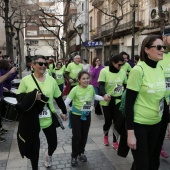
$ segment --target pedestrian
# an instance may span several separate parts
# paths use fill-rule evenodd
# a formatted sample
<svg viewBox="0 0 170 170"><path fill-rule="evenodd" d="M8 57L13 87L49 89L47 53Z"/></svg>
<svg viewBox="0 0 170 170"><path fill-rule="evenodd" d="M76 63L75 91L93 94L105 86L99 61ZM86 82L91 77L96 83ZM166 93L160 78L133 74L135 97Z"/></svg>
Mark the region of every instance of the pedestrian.
<svg viewBox="0 0 170 170"><path fill-rule="evenodd" d="M90 74L89 73L85 71L81 71L78 75L78 79L79 85L75 86L70 92L68 96L65 101L66 108L70 103L71 101L73 102L72 106L70 119L71 123L72 133L72 148L71 161L71 165L74 166L79 162L77 162L77 158L78 156L81 161L86 162L87 158L85 154L84 155L85 150L85 146L87 141L88 135L89 130L91 122L91 117L92 103L95 97L95 100L104 100L104 98L98 95L96 95L93 86L89 85L90 78Z"/></svg>
<svg viewBox="0 0 170 170"><path fill-rule="evenodd" d="M89 65L86 59L84 59L82 60L83 70L89 72L90 70L90 63Z"/></svg>
<svg viewBox="0 0 170 170"><path fill-rule="evenodd" d="M91 80L90 83L94 88L95 92L95 94L99 95L98 79L100 72L104 67L101 63L100 59L98 57L94 57L93 60L92 65L90 69ZM95 112L96 115L101 115L102 113L99 103L96 99L94 102Z"/></svg>
<svg viewBox="0 0 170 170"><path fill-rule="evenodd" d="M132 70L129 75L127 84L126 99L125 112L126 116L127 136L127 144L131 150L133 156L134 162L132 166L131 170L150 170L151 161L152 153L157 140L159 134L164 102L165 92L165 81L163 69L157 62L163 59L163 54L165 47L163 44L162 37L155 35L149 35L143 40L140 55L140 61Z"/></svg>
<svg viewBox="0 0 170 170"><path fill-rule="evenodd" d="M140 56L139 55L135 55L134 58L134 64L136 65L138 63Z"/></svg>
<svg viewBox="0 0 170 170"><path fill-rule="evenodd" d="M56 67L54 71L53 72L55 75L55 79L58 85L61 92L63 92L64 84L65 81L64 76L64 71L65 71L61 62L57 62L56 65Z"/></svg>
<svg viewBox="0 0 170 170"><path fill-rule="evenodd" d="M20 115L17 135L18 143L20 152L22 157L26 156L31 161L32 169L34 170L38 170L39 151L40 147L40 142L39 135L40 129L42 129L46 137L48 145L48 149L45 153L45 161L44 163L45 167L52 167L52 156L57 146L57 137L56 128L54 125L53 117L56 110L53 103L53 98L61 110L63 114L61 114L63 120L66 120L67 116L66 108L63 100L58 86L55 80L50 76L45 74L46 68L48 64L43 56L38 56L32 59L32 66L34 69L34 74L26 76L22 79L20 84L18 90L17 100L20 105L18 106L20 110Z"/></svg>
<svg viewBox="0 0 170 170"><path fill-rule="evenodd" d="M109 144L108 136L110 128L113 122L115 128L118 120L121 120L122 113L119 109L122 94L127 82L127 79L126 72L122 69L121 68L124 63L124 58L119 54L111 57L109 67L107 67L101 70L98 80L100 94L103 96L105 100L110 98L111 99L109 102L105 101L101 101L100 104L102 108L104 114L104 118L103 133L104 133L103 140L103 144L106 146L110 145ZM113 138L112 147L117 150L118 148L118 137L113 131Z"/></svg>
<svg viewBox="0 0 170 170"><path fill-rule="evenodd" d="M12 67L14 68L10 68L12 69L10 70L6 73L7 74L1 75L1 71L0 74L0 104L2 99L3 95L2 97L3 91L3 82L12 74L16 72L16 67ZM0 144L1 142L5 142L5 138L1 137L1 135L6 134L4 133L8 133L8 130L4 129L2 125L2 117L1 113L2 115L2 110L0 110Z"/></svg>
<svg viewBox="0 0 170 170"><path fill-rule="evenodd" d="M169 157L169 155L163 149L163 142L165 137L167 126L168 124L168 133L170 136L170 120L169 107L170 85L170 28L165 28L163 34L162 39L163 37L163 42L166 47L166 49L163 55L163 61L162 59L159 63L162 67L164 71L165 80L166 84L166 100L164 103L164 110L161 122L161 127L158 139L157 140L154 150L152 154L151 161L151 165L150 170L155 170L159 169L160 163L160 155L165 158ZM161 47L156 47L159 48Z"/></svg>

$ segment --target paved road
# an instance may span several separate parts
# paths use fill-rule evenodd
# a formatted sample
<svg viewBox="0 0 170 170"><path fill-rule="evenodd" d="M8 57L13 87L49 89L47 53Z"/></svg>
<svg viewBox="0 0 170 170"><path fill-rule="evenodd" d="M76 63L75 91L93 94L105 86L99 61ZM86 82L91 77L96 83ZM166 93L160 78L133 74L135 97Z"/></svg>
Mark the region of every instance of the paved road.
<svg viewBox="0 0 170 170"><path fill-rule="evenodd" d="M130 153L127 158L122 158L117 155L115 150L110 146L103 146L102 142L102 138L103 134L102 135L103 116L97 116L94 114L92 114L92 121L87 144L86 149L86 154L89 161L85 163L79 162L77 167L73 168L70 165L71 143L71 130L67 128L67 122L64 123L66 127L64 131L60 129L57 129L58 135L58 147L53 156L53 166L48 169L66 170L75 169L75 170L79 169L84 170L130 170L131 165L132 161L132 156ZM18 151L16 136L17 128L17 122L5 122L3 126L9 129L9 133L3 136L8 140L4 143L0 143L0 170L31 170L31 166L30 161L26 159L22 159ZM39 163L39 170L46 170L43 164L44 153L47 147L47 145L44 134L41 132L40 136L41 140L40 158ZM161 158L161 166L160 170L170 170L170 158L164 159ZM170 143L166 138L165 143L165 148L170 155ZM110 142L112 138L110 135Z"/></svg>

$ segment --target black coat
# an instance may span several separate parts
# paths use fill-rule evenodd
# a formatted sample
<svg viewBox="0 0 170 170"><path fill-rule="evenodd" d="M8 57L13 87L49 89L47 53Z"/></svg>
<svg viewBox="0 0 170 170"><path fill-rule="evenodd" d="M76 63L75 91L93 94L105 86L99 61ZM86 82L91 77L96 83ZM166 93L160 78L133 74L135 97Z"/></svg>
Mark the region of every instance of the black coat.
<svg viewBox="0 0 170 170"><path fill-rule="evenodd" d="M25 156L30 159L32 155L32 145L35 139L39 136L40 128L39 119L39 115L43 110L44 105L47 103L48 99L49 98L43 95L41 97L42 100L36 100L36 96L39 90L35 89L31 92L27 93L22 93L17 95L17 99L18 103L17 107L19 111L20 114L19 121L17 136L18 144L20 153L23 158Z"/></svg>

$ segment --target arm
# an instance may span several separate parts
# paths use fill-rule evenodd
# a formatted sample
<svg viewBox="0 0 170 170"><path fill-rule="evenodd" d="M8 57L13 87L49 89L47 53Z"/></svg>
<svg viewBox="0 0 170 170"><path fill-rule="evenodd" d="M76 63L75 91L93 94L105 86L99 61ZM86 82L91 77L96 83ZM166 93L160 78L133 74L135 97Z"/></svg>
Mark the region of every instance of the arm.
<svg viewBox="0 0 170 170"><path fill-rule="evenodd" d="M16 72L16 67L13 67L9 72L2 76L0 76L0 83L1 83L7 79L12 73Z"/></svg>
<svg viewBox="0 0 170 170"><path fill-rule="evenodd" d="M57 104L62 111L62 113L66 115L67 113L66 107L64 102L62 98L62 96L57 97L59 98L54 98Z"/></svg>
<svg viewBox="0 0 170 170"><path fill-rule="evenodd" d="M69 83L73 83L73 78L72 80L69 76L69 72L67 70L64 75L64 76Z"/></svg>
<svg viewBox="0 0 170 170"><path fill-rule="evenodd" d="M132 91L134 90L127 89L126 94L125 107L126 105L125 110L126 118L127 132L128 136L127 143L128 141L128 146L133 149L136 149L136 138L134 132L134 122L133 124L134 116L134 106L138 93L137 91Z"/></svg>
<svg viewBox="0 0 170 170"><path fill-rule="evenodd" d="M101 96L103 96L105 101L109 101L110 99L110 95L106 93L104 85L105 85L105 82L99 82L99 89Z"/></svg>
<svg viewBox="0 0 170 170"><path fill-rule="evenodd" d="M64 101L66 108L68 107L72 100L67 97L65 101Z"/></svg>
<svg viewBox="0 0 170 170"><path fill-rule="evenodd" d="M93 78L94 77L97 71L98 66L94 67L91 67L90 70L90 74Z"/></svg>
<svg viewBox="0 0 170 170"><path fill-rule="evenodd" d="M95 94L94 99L100 101L104 100L104 98L102 96L98 95Z"/></svg>

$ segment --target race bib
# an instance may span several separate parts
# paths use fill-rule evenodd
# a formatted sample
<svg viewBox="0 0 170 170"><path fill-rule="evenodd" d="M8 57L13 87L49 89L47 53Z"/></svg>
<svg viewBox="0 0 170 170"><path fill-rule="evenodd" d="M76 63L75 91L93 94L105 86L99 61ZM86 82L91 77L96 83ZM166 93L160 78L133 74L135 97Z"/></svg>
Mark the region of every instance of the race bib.
<svg viewBox="0 0 170 170"><path fill-rule="evenodd" d="M165 78L166 86L166 90L170 90L170 77L166 77L168 78Z"/></svg>
<svg viewBox="0 0 170 170"><path fill-rule="evenodd" d="M159 114L157 115L162 116L164 109L164 98L162 98L159 103Z"/></svg>
<svg viewBox="0 0 170 170"><path fill-rule="evenodd" d="M87 102L82 106L81 111L92 111L92 102Z"/></svg>
<svg viewBox="0 0 170 170"><path fill-rule="evenodd" d="M58 79L62 79L63 76L61 75L57 75L56 79L57 78Z"/></svg>
<svg viewBox="0 0 170 170"><path fill-rule="evenodd" d="M116 87L114 89L113 93L116 94L120 94L121 90L122 90L122 86L117 84L116 83Z"/></svg>
<svg viewBox="0 0 170 170"><path fill-rule="evenodd" d="M47 106L46 107L45 105L43 110L39 115L40 120L42 118L47 118L51 117L50 111Z"/></svg>

